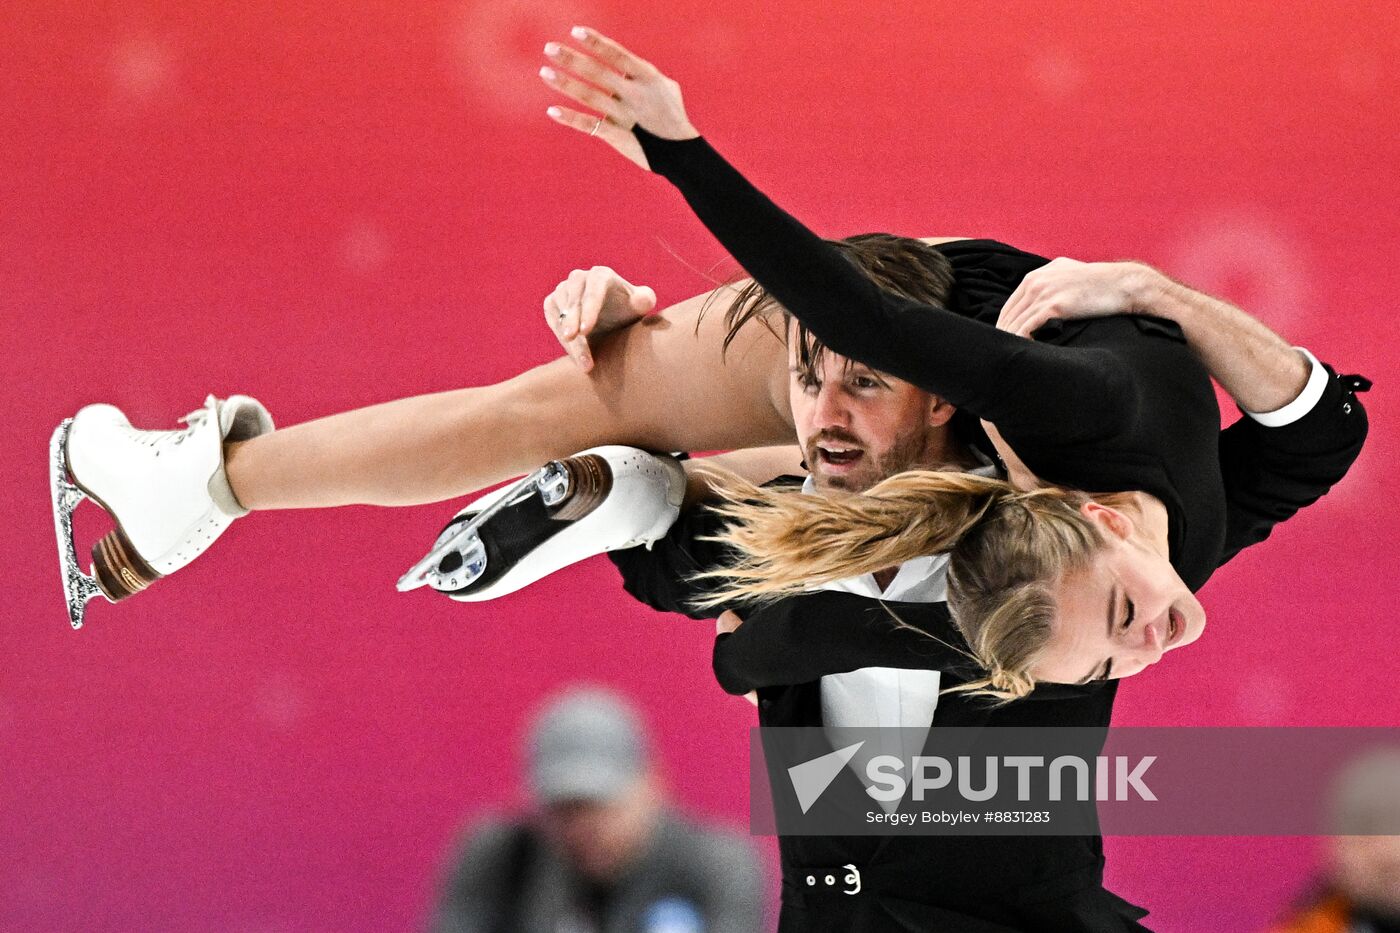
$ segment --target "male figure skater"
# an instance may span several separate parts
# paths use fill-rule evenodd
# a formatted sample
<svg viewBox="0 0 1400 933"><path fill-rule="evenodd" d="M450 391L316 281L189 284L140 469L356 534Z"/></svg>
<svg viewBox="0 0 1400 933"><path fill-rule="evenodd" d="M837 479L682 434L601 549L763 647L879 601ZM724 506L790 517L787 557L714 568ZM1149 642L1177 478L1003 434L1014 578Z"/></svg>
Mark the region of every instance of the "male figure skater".
<svg viewBox="0 0 1400 933"><path fill-rule="evenodd" d="M1053 725L1107 726L1116 684L1045 688L1030 700L994 711L981 701L938 692L954 683L966 660L939 643L959 644L944 603L946 557L933 555L824 588L837 591L787 599L759 611L736 628L732 612L722 617L714 653L716 676L730 693L757 692L761 726L808 726ZM1099 837L781 836L784 880L781 930L1130 930L1145 912L1102 889L1102 846ZM860 492L897 473L912 469L996 470L951 428L952 406L912 385L828 351L794 321L788 321L789 395L800 450L810 472L806 479L779 479L818 494ZM628 592L654 608L705 618L691 603L705 591L692 575L724 563L724 548L705 539L721 527L715 512L702 506L686 510L667 535L651 547L612 552ZM949 303L949 283L929 276L915 286L924 301ZM984 245L1028 269L1046 261L997 244ZM899 619L931 634L896 625L877 599L901 601ZM857 894L848 893L849 865L861 880ZM619 280L601 290L621 299L626 293Z"/></svg>
<svg viewBox="0 0 1400 933"><path fill-rule="evenodd" d="M897 627L870 596L907 600L896 615L946 642L958 644L942 600L942 557L929 557L828 587L848 592L790 598L756 612L742 625L731 613L722 618L715 649L715 674L730 693L757 690L762 725L786 725L953 725L1106 727L1117 682L1071 687L1045 684L1028 700L995 709L961 695L937 695L963 661L911 627ZM1143 912L1102 889L1102 845L1099 837L785 837L780 842L785 870L783 929L1121 930L1136 929ZM799 443L813 474L804 483L810 492L859 491L902 469L972 466L971 451L948 430L951 409L941 401L897 380L826 351L793 322L788 324L791 396ZM614 553L629 592L656 608L703 617L690 603L704 591L692 575L721 564L727 555L709 538L721 524L712 511L691 509L655 547ZM1318 431L1327 421L1314 385L1326 381L1325 370L1309 359L1311 375L1285 410L1256 416L1264 424L1283 426L1319 410ZM1210 327L1208 346L1197 349L1214 364L1227 365L1243 313L1231 308ZM1054 272L1060 286L1104 274L1103 266L1075 268L1062 262ZM840 885L808 884L809 879L845 878L851 865L864 875L858 894ZM629 286L618 281L592 291L625 297ZM1026 271L1046 261L1020 253Z"/></svg>

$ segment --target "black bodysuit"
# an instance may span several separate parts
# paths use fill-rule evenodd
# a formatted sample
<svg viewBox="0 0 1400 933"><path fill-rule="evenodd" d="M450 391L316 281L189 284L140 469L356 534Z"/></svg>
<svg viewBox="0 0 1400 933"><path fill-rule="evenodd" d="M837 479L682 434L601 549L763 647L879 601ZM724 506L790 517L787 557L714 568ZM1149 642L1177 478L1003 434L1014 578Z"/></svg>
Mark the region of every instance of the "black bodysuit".
<svg viewBox="0 0 1400 933"><path fill-rule="evenodd" d="M1174 323L1141 316L1074 321L1040 329L1034 342L996 329L991 321L973 319L884 292L835 249L776 206L729 165L705 140L667 141L636 130L652 169L675 183L700 218L747 271L833 351L914 384L995 425L1030 470L1045 481L1095 492L1145 491L1163 501L1169 515L1170 560L1188 586L1199 590L1218 566L1306 504L1339 479L1359 451L1366 429L1364 412L1351 395L1357 384L1332 378L1328 394L1305 419L1283 428L1266 428L1245 417L1222 433L1209 377ZM1350 430L1318 435L1307 422L1333 418L1344 407Z"/></svg>

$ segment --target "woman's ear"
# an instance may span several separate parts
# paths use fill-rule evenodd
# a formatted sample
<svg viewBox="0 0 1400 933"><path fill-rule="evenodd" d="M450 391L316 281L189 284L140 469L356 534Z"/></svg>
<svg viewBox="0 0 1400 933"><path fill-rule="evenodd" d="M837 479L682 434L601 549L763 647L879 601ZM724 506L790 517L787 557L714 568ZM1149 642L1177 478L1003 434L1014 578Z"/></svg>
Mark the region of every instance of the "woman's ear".
<svg viewBox="0 0 1400 933"><path fill-rule="evenodd" d="M1091 500L1084 503L1080 508L1081 513L1107 535L1126 540L1134 534L1135 526L1128 516L1118 510L1095 501Z"/></svg>

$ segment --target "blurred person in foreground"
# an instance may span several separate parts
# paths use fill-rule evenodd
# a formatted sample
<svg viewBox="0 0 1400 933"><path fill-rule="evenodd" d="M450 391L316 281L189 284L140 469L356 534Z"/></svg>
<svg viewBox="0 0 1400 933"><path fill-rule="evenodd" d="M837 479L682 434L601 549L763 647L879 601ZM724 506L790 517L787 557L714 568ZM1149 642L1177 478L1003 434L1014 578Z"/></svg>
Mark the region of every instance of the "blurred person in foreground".
<svg viewBox="0 0 1400 933"><path fill-rule="evenodd" d="M527 744L529 790L538 809L528 817L485 822L472 831L443 889L432 927L434 933L750 933L762 924L763 878L754 850L739 834L698 827L670 808L652 764L647 739L635 710L613 693L589 688L571 690L548 705L531 723Z"/></svg>
<svg viewBox="0 0 1400 933"><path fill-rule="evenodd" d="M1297 907L1285 921L1272 928L1272 933L1400 933L1400 748L1391 748L1363 756L1345 769L1336 784L1329 802L1328 828L1334 835L1326 841L1324 876L1317 892ZM1378 835L1388 831L1397 835Z"/></svg>

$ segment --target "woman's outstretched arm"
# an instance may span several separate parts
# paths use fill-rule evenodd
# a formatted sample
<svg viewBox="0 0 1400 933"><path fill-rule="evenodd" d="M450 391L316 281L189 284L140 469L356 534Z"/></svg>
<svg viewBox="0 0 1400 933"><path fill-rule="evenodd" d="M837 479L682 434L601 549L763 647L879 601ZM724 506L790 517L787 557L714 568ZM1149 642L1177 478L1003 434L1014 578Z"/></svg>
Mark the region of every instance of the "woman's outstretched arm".
<svg viewBox="0 0 1400 933"><path fill-rule="evenodd" d="M710 294L693 297L593 342L593 370L587 374L563 357L501 383L405 398L311 421L230 446L226 453L228 479L240 503L250 509L305 508L350 505L412 505L454 498L524 473L550 459L604 443L618 443L658 450L710 450L792 443L785 352L781 340L756 321L744 326L726 353L721 352L726 325L717 308L701 316Z"/></svg>
<svg viewBox="0 0 1400 933"><path fill-rule="evenodd" d="M550 108L553 119L608 143L630 159L672 180L704 223L747 271L833 351L915 384L1001 427L1007 436L1050 435L1066 441L1083 440L1076 432L1113 431L1134 405L1132 377L1122 362L1105 350L1054 347L1027 340L947 311L882 291L826 242L764 196L698 135L685 114L678 87L650 64L594 32L585 30L580 40L589 54L552 44L551 59L589 83L547 68L545 83L602 115L594 117L561 108Z"/></svg>

